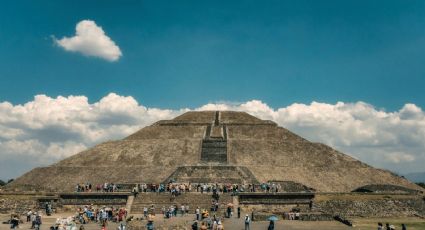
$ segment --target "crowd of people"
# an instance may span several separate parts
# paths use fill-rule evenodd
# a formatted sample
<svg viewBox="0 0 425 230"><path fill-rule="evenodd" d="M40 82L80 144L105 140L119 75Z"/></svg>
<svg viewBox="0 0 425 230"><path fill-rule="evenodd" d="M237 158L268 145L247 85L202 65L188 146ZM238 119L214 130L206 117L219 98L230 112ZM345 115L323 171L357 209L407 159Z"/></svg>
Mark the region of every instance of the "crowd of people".
<svg viewBox="0 0 425 230"><path fill-rule="evenodd" d="M203 210L202 212L201 219L199 219L200 215L199 216L198 212L199 207L196 212L196 218L193 224L192 225L192 230L224 230L224 227L223 222L219 216L218 218L215 214L210 218L207 210ZM251 218L247 213L243 219L244 227L245 230L250 230L251 224ZM274 221L270 221L268 228L268 230L274 230ZM240 218L240 208L238 211L238 218ZM230 213L227 217L229 218L231 217Z"/></svg>
<svg viewBox="0 0 425 230"><path fill-rule="evenodd" d="M224 230L224 226L222 220L215 215L214 215L210 218L207 210L203 210L202 215L202 219L196 219L193 223L191 227L192 227L192 230L199 230L197 229L204 230Z"/></svg>
<svg viewBox="0 0 425 230"><path fill-rule="evenodd" d="M393 225L388 223L385 224L385 228L382 223L378 223L378 230L394 230L397 228ZM405 224L401 224L401 230L407 230L407 228Z"/></svg>
<svg viewBox="0 0 425 230"><path fill-rule="evenodd" d="M100 208L90 205L85 205L85 206L78 208L73 216L68 217L64 218L58 218L54 226L51 226L50 230L57 230L76 229L77 224L80 224L80 230L85 230L84 224L94 223L98 224L102 229L106 229L108 222L116 222L118 223L126 220L127 216L127 212L125 208L107 207L105 206Z"/></svg>
<svg viewBox="0 0 425 230"><path fill-rule="evenodd" d="M89 182L85 183L78 184L76 185L75 190L77 192L92 192L94 188L96 192L118 192L118 188L117 184L112 183L108 183L106 182L102 184L97 184L93 189L93 185Z"/></svg>
<svg viewBox="0 0 425 230"><path fill-rule="evenodd" d="M189 192L210 193L214 192L227 193L252 192L277 192L281 191L282 186L278 183L249 184L241 184L219 183L177 183L171 182L167 184L146 184L144 183L135 185L135 189L139 192L161 192L180 193Z"/></svg>
<svg viewBox="0 0 425 230"><path fill-rule="evenodd" d="M150 183L143 183L137 184L133 187L133 191L140 192L169 192L173 194L177 194L185 192L194 192L207 193L215 191L222 193L234 193L234 194L242 192L253 192L276 193L281 191L282 186L278 183L247 184L214 183L179 183L171 182L166 184L162 183L158 184ZM89 182L85 183L81 183L76 185L75 190L77 192L113 192L124 191L121 189L121 185L112 183L106 183L94 185Z"/></svg>
<svg viewBox="0 0 425 230"><path fill-rule="evenodd" d="M284 219L289 220L300 220L300 212L298 211L291 211L289 212L284 212Z"/></svg>
<svg viewBox="0 0 425 230"><path fill-rule="evenodd" d="M42 213L41 211L37 211L30 209L25 213L26 217L26 222L31 224L31 229L40 229L40 227L42 224ZM19 222L20 221L13 221L12 224L11 228L18 228ZM18 217L17 214L15 218Z"/></svg>
<svg viewBox="0 0 425 230"><path fill-rule="evenodd" d="M99 208L94 208L96 207L90 205L86 205L86 206L79 208L76 213L74 217L78 222L82 224L86 224L90 222L94 222L99 223L102 225L107 224L108 221L119 222L125 220L127 216L127 212L125 208L106 207L106 206Z"/></svg>

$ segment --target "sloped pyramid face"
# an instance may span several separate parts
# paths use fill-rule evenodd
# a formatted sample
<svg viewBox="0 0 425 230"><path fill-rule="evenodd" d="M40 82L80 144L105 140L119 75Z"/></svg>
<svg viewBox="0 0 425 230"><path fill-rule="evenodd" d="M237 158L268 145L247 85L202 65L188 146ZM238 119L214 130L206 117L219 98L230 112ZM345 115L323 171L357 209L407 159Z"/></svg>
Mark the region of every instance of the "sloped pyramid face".
<svg viewBox="0 0 425 230"><path fill-rule="evenodd" d="M62 191L71 191L77 183L91 182L93 184L100 184L105 182L122 183L162 183L172 180L183 182L252 183L260 183L270 181L293 181L322 192L348 192L365 185L376 184L391 184L419 190L419 187L405 179L397 176L388 171L374 168L320 143L312 143L281 127L274 122L262 120L243 112L221 111L206 111L202 112L188 112L171 120L160 121L146 127L122 140L106 142L49 166L34 169L14 181L8 188L27 190L32 189Z"/></svg>

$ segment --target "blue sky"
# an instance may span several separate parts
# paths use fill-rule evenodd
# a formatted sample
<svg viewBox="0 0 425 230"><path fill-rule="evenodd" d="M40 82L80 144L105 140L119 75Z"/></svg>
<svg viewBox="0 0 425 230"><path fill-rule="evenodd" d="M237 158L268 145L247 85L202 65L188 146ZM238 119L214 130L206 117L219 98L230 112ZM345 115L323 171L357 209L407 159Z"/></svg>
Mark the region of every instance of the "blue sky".
<svg viewBox="0 0 425 230"><path fill-rule="evenodd" d="M373 166L403 173L422 171L425 162L425 97L423 92L425 81L425 0L391 1L329 1L289 1L279 0L257 1L129 1L77 1L35 1L2 1L0 8L0 179L13 178L34 167L47 165L107 140L122 138L159 119L170 119L189 109L228 109L245 111L264 119L270 119L310 140L327 144Z"/></svg>
<svg viewBox="0 0 425 230"><path fill-rule="evenodd" d="M364 101L389 110L398 109L407 101L423 107L425 99L421 90L425 82L425 1L119 1L9 1L3 3L0 12L0 100L21 103L31 100L35 94L60 95L87 95L92 102L112 92L132 96L147 105L164 108L192 107L215 101L244 101L252 99L259 99L277 107L297 102L308 103L312 101L330 102L345 101ZM53 43L51 36L60 37L75 35L75 24L84 19L94 20L120 48L124 56L114 63L65 51Z"/></svg>

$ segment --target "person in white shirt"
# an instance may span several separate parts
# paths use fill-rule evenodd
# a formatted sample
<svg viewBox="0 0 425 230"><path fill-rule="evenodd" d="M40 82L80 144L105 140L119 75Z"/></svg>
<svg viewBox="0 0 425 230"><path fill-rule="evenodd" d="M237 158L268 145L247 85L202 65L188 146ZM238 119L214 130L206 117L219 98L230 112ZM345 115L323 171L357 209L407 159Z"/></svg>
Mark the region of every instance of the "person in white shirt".
<svg viewBox="0 0 425 230"><path fill-rule="evenodd" d="M183 205L181 205L181 213L183 217L185 214L185 206Z"/></svg>
<svg viewBox="0 0 425 230"><path fill-rule="evenodd" d="M250 230L250 224L251 220L248 214L247 213L244 220L245 226L245 230Z"/></svg>
<svg viewBox="0 0 425 230"><path fill-rule="evenodd" d="M26 222L30 222L31 220L32 210L30 209L26 214L27 217Z"/></svg>
<svg viewBox="0 0 425 230"><path fill-rule="evenodd" d="M200 215L200 210L198 206L195 211L196 216L196 220L201 220L199 219Z"/></svg>

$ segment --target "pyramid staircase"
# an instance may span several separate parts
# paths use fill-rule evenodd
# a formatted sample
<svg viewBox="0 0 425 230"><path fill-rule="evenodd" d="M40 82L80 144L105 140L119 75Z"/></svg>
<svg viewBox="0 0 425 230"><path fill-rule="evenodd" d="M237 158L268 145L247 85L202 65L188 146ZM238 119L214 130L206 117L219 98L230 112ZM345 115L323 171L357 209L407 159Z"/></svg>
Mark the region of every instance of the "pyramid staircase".
<svg viewBox="0 0 425 230"><path fill-rule="evenodd" d="M219 112L215 112L215 119L213 125L208 125L202 142L201 161L207 163L216 163L223 164L227 163L227 131L225 125L220 125L219 118Z"/></svg>
<svg viewBox="0 0 425 230"><path fill-rule="evenodd" d="M167 183L171 181L186 183L227 183L236 184L259 183L258 181L249 169L243 166L228 165L227 146L227 129L226 125L220 123L220 112L216 111L214 122L210 125L207 126L202 143L202 147L200 155L201 162L196 165L180 166L163 182Z"/></svg>

